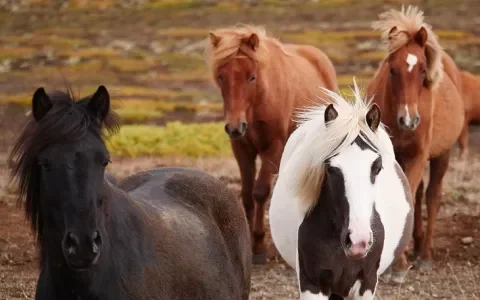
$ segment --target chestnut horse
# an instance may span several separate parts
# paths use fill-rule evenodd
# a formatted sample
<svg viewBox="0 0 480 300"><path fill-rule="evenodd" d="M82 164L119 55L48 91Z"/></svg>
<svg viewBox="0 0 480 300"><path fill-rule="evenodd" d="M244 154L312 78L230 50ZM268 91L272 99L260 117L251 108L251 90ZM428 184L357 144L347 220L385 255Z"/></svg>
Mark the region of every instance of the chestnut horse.
<svg viewBox="0 0 480 300"><path fill-rule="evenodd" d="M464 126L461 133L460 137L458 140L458 145L460 149L460 156L465 157L468 153L468 135L469 125L472 121L476 121L480 120L480 76L477 76L469 72L464 71L460 72L461 78L462 90L465 109L465 119Z"/></svg>
<svg viewBox="0 0 480 300"><path fill-rule="evenodd" d="M369 84L367 94L374 97L374 102L378 104L382 111L382 122L390 128L396 157L407 176L412 193L416 196L414 233L415 253L421 255L417 266L426 269L432 269L432 241L435 221L440 205L443 178L447 170L452 147L459 136L464 120L464 110L461 95L451 78L456 78L455 69L451 65L451 59L446 56L430 26L424 22L423 12L410 5L406 11L402 6L402 11L392 10L380 14L380 20L373 23L373 28L382 32L382 38L388 46L388 55L382 62L374 77ZM428 161L430 161L430 179L426 194L426 201L428 213L428 222L426 234L423 229L421 213L421 207L423 195L423 184L422 177ZM405 254L392 265L394 282L402 282L409 264ZM447 61L452 72L445 77L443 61Z"/></svg>
<svg viewBox="0 0 480 300"><path fill-rule="evenodd" d="M241 173L242 188L241 195L253 237L254 263L264 263L266 259L265 228L264 219L266 203L271 193L272 175L278 171L280 160L286 141L295 128L295 124L292 120L294 111L320 101L317 96L319 86L336 91L336 74L332 63L324 53L315 47L304 45L284 45L274 38L267 36L263 28L245 25L220 29L210 32L206 55L207 62L216 85L221 91L224 102L225 129L231 140L231 145ZM258 154L262 162L258 177L255 182L256 169L255 162Z"/></svg>

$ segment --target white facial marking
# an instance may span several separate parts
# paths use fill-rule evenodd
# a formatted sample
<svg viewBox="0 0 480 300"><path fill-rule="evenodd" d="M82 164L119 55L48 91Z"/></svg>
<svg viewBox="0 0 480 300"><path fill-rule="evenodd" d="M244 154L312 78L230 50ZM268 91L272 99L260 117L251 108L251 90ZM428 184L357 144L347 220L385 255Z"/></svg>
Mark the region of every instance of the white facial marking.
<svg viewBox="0 0 480 300"><path fill-rule="evenodd" d="M411 120L409 113L408 106L409 105L405 104L405 124L409 125L411 121Z"/></svg>
<svg viewBox="0 0 480 300"><path fill-rule="evenodd" d="M375 188L371 181L371 167L373 162L378 158L378 154L369 149L363 150L355 143L331 159L331 165L338 168L342 171L344 179L346 197L349 205L349 221L350 239L353 244L369 241L371 236L371 220L375 197Z"/></svg>
<svg viewBox="0 0 480 300"><path fill-rule="evenodd" d="M408 72L410 73L413 69L416 64L417 64L418 60L417 56L409 53L407 56L406 63L407 61L408 67Z"/></svg>

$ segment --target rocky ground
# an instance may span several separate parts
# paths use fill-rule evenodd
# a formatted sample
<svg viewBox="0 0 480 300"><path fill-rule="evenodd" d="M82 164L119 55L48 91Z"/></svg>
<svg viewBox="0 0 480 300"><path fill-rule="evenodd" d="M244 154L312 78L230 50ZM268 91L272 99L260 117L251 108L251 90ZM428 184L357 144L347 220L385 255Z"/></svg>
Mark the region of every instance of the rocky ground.
<svg viewBox="0 0 480 300"><path fill-rule="evenodd" d="M379 13L390 7L400 7L402 2L397 0L381 1L328 0L324 1L252 1L82 1L0 0L0 267L0 299L33 299L37 275L37 253L21 210L15 206L14 197L7 187L8 170L5 157L11 147L11 141L21 126L31 96L38 85L51 89L64 87L63 76L70 82L76 93L84 95L103 83L113 92L111 97L122 103L122 115L127 123L161 125L173 120L180 120L187 123L220 120L221 97L208 81L208 75L202 56L203 40L210 29L242 22L265 25L270 32L284 41L313 44L325 51L335 64L341 88L351 83L353 74L362 85L370 78L384 54L377 34L371 31L369 26ZM480 299L480 220L479 157L480 137L477 129L472 127L471 156L465 161L452 161L446 180L444 197L435 238L435 269L431 272L410 271L406 281L401 287L383 283L379 287L378 299ZM480 18L477 13L480 7L477 1L416 0L410 2L421 6L443 45L462 69L480 73ZM233 157L194 158L178 157L116 157L110 170L119 178L146 168L176 165L201 167L226 182L232 189L239 191L239 174ZM251 299L298 299L294 272L275 257L266 266L254 266ZM152 114L151 103L176 104L176 109L160 109ZM199 110L206 102L209 109Z"/></svg>

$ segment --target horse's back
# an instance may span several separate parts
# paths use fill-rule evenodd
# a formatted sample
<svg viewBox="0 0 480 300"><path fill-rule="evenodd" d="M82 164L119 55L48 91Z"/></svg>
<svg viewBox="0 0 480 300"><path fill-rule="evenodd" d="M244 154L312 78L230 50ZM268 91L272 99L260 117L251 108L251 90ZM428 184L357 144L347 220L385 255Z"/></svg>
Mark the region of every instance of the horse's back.
<svg viewBox="0 0 480 300"><path fill-rule="evenodd" d="M476 120L480 119L480 77L473 74L469 72L463 71L459 73L460 75L462 86L462 93L463 91L462 97L464 102L466 117L469 121Z"/></svg>
<svg viewBox="0 0 480 300"><path fill-rule="evenodd" d="M458 91L461 96L462 94L462 85L461 81L460 72L457 66L452 58L445 52L443 52L442 57L442 62L444 66L444 71L447 76L451 79L452 83L456 86Z"/></svg>
<svg viewBox="0 0 480 300"><path fill-rule="evenodd" d="M435 105L432 144L430 152L430 157L435 157L450 149L457 140L463 127L465 116L464 104L461 96L457 88L449 76L444 76L438 87L432 91Z"/></svg>
<svg viewBox="0 0 480 300"><path fill-rule="evenodd" d="M335 91L337 88L337 84L336 71L332 62L326 54L322 51L314 46L308 45L286 44L285 48L294 53L300 58L306 61L313 67L315 71L317 76L320 80L317 85L322 86L330 90Z"/></svg>
<svg viewBox="0 0 480 300"><path fill-rule="evenodd" d="M206 263L210 268L199 269L196 275L204 280L209 277L213 280L222 280L223 284L231 287L233 293L229 297L240 293L241 297L234 299L247 299L250 287L251 263L251 250L249 229L243 209L239 200L227 186L217 179L198 169L180 168L158 168L139 173L127 178L119 184L120 188L128 192L132 198L147 201L158 208L158 217L175 229L174 235L164 235L162 243L166 247L162 251L170 252L173 270L180 267L185 261L191 260L191 265ZM177 258L182 261L173 264ZM234 291L240 286L242 291Z"/></svg>

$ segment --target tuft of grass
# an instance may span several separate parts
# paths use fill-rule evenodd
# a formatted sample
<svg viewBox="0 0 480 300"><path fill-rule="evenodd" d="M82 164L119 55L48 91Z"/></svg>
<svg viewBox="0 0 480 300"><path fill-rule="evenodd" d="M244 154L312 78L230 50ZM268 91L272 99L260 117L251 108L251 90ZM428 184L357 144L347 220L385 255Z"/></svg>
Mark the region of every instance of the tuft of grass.
<svg viewBox="0 0 480 300"><path fill-rule="evenodd" d="M164 127L145 125L125 125L121 127L119 133L109 138L107 144L109 150L113 155L120 156L134 157L141 156L184 156L195 157L218 156L226 156L231 155L231 148L229 140L225 133L223 128L224 124L220 122L216 122L196 124L184 124L180 122L170 122Z"/></svg>
<svg viewBox="0 0 480 300"><path fill-rule="evenodd" d="M165 112L179 111L192 112L197 112L206 110L219 111L223 109L223 103L197 103L178 101L170 101L148 100L136 100L132 99L132 100L121 101L115 100L111 102L114 107L124 108L132 110L147 110Z"/></svg>
<svg viewBox="0 0 480 300"><path fill-rule="evenodd" d="M204 60L201 55L182 54L180 53L167 52L160 54L157 58L162 64L167 66L168 70L171 72L182 72L192 70L203 70L207 73L207 68Z"/></svg>
<svg viewBox="0 0 480 300"><path fill-rule="evenodd" d="M137 108L133 109L130 107L124 107L122 108L118 108L115 110L119 115L122 120L126 123L140 123L154 119L160 118L164 115L163 112L156 110L152 110L144 108Z"/></svg>
<svg viewBox="0 0 480 300"><path fill-rule="evenodd" d="M181 81L185 82L192 81L200 81L205 82L209 80L210 78L209 72L205 69L193 70L174 73L160 73L154 77L156 81L165 82L176 82Z"/></svg>
<svg viewBox="0 0 480 300"><path fill-rule="evenodd" d="M157 32L157 33L159 37L166 38L198 38L202 39L207 37L208 31L207 29L198 28L186 27L172 27L174 28L162 29Z"/></svg>
<svg viewBox="0 0 480 300"><path fill-rule="evenodd" d="M83 39L69 38L53 35L55 36L48 36L39 34L33 36L30 38L24 40L25 44L36 47L43 47L46 45L53 48L58 49L70 49L80 47L84 47L89 46L88 41Z"/></svg>
<svg viewBox="0 0 480 300"><path fill-rule="evenodd" d="M28 47L18 47L6 46L2 46L0 49L0 60L5 59L10 59L19 58L30 57L34 56L34 54L36 50L34 48Z"/></svg>
<svg viewBox="0 0 480 300"><path fill-rule="evenodd" d="M148 7L156 9L168 10L183 9L188 9L200 7L205 3L201 0L185 0L181 1L175 0L152 0L154 1L150 1L150 3L146 6Z"/></svg>
<svg viewBox="0 0 480 300"><path fill-rule="evenodd" d="M369 51L371 52L366 52L360 53L357 57L358 59L366 61L380 61L384 59L386 57L387 53L384 51Z"/></svg>
<svg viewBox="0 0 480 300"><path fill-rule="evenodd" d="M107 64L113 69L120 72L129 73L147 71L151 68L155 66L155 62L152 60L143 59L121 58L110 58Z"/></svg>
<svg viewBox="0 0 480 300"><path fill-rule="evenodd" d="M83 58L115 58L120 57L123 55L121 53L113 49L108 48L94 47L90 47L88 48L76 49L70 50L66 50L59 53L62 56L69 56L67 57L77 56Z"/></svg>
<svg viewBox="0 0 480 300"><path fill-rule="evenodd" d="M283 33L281 36L282 39L289 40L297 42L309 44L311 40L329 41L327 42L336 41L343 41L355 39L375 39L380 38L380 34L378 32L371 30L362 30L340 31L324 31L308 29L301 32L291 32Z"/></svg>

